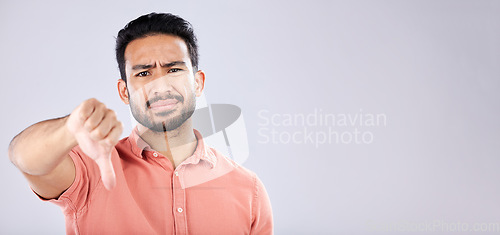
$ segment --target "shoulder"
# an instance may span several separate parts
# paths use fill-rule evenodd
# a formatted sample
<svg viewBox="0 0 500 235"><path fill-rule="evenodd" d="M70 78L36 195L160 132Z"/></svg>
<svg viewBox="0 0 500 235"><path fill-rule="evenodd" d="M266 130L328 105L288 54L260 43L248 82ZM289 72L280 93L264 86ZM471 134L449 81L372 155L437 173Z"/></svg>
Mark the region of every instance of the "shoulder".
<svg viewBox="0 0 500 235"><path fill-rule="evenodd" d="M136 156L141 156L142 149L138 148L136 143L132 143L135 141L131 141L130 137L126 137L122 139L115 145L115 149L117 153L117 156L122 159L131 157Z"/></svg>
<svg viewBox="0 0 500 235"><path fill-rule="evenodd" d="M118 150L126 151L124 150L132 151L132 146L130 140L129 142L129 137L126 137L122 139L115 145L115 148Z"/></svg>
<svg viewBox="0 0 500 235"><path fill-rule="evenodd" d="M216 158L217 159L216 168L230 168L231 170L231 177L236 180L243 181L249 183L253 185L257 179L257 175L251 170L247 168L236 162L225 154L212 147L208 146L207 145L207 150L208 154L213 154Z"/></svg>
<svg viewBox="0 0 500 235"><path fill-rule="evenodd" d="M133 147L129 140L129 137L126 137L122 139L117 143L112 151L112 158L123 158L135 153L136 148ZM78 166L83 167L88 167L90 163L94 163L92 159L86 155L79 145L76 146L72 148L69 154L72 158L74 162L78 162L80 161L84 164L75 164L78 168Z"/></svg>

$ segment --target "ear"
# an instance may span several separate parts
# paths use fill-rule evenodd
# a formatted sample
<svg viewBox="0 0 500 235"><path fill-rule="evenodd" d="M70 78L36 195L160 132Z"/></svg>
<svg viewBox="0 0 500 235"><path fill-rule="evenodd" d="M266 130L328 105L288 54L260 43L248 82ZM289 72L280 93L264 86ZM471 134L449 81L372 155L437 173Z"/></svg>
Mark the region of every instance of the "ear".
<svg viewBox="0 0 500 235"><path fill-rule="evenodd" d="M205 74L202 70L198 70L195 74L194 80L195 84L195 93L197 97L199 97L201 96L204 89L205 78Z"/></svg>
<svg viewBox="0 0 500 235"><path fill-rule="evenodd" d="M117 86L119 95L121 99L125 104L129 104L129 99L126 82L124 80L120 79L118 79L118 81Z"/></svg>

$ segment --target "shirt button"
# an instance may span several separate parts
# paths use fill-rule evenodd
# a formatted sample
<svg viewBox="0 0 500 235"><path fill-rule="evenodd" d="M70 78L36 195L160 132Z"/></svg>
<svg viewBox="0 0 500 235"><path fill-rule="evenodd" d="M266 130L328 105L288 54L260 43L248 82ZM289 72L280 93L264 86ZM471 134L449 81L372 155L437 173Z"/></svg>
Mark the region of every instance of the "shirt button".
<svg viewBox="0 0 500 235"><path fill-rule="evenodd" d="M178 177L179 173L177 171L174 173L176 177L177 175Z"/></svg>
<svg viewBox="0 0 500 235"><path fill-rule="evenodd" d="M154 157L158 157L158 153L154 152L153 155Z"/></svg>
<svg viewBox="0 0 500 235"><path fill-rule="evenodd" d="M180 214L181 213L183 212L183 209L179 207L177 210Z"/></svg>

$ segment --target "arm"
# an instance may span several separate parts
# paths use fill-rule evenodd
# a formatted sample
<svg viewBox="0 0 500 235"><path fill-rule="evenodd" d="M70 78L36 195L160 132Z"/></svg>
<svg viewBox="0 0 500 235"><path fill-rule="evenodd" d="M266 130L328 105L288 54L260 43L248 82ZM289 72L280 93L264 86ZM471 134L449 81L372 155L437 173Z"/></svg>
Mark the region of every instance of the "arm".
<svg viewBox="0 0 500 235"><path fill-rule="evenodd" d="M15 137L9 146L9 158L24 174L33 190L42 197L48 199L58 198L66 189L70 187L75 178L75 165L68 154L77 143L83 151L96 162L99 167L104 185L109 189L114 186L115 178L110 158L110 154L113 148L122 132L122 124L117 119L113 111L106 108L106 106L95 99L89 99L80 104L70 115L62 118L49 120L32 125Z"/></svg>
<svg viewBox="0 0 500 235"><path fill-rule="evenodd" d="M69 152L77 143L73 135L69 132L65 126L68 116L64 117L40 122L29 127L22 132L13 139L9 146L9 155L10 159L22 172L27 179L32 189L44 198L49 199L56 198L71 185L75 177L75 168L73 162L68 154Z"/></svg>
<svg viewBox="0 0 500 235"><path fill-rule="evenodd" d="M250 234L254 235L259 234L267 235L269 234L273 234L273 218L271 204L266 190L263 184L259 178L255 175L255 182L256 192L254 196L253 203L252 211L253 221Z"/></svg>

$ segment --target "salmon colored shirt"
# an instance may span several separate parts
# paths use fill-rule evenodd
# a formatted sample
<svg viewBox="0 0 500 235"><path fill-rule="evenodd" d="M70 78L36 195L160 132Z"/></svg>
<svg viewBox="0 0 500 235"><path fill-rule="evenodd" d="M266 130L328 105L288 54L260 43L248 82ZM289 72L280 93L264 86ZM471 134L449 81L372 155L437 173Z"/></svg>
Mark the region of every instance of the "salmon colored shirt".
<svg viewBox="0 0 500 235"><path fill-rule="evenodd" d="M255 234L264 235L273 233L273 221L270 201L264 186L256 175L210 147L205 145L202 137L198 131L194 130L198 142L194 154L174 169L172 164L167 158L151 149L138 135L136 128L131 135L118 143L112 153L112 160L116 175L116 187L109 191L104 188L97 165L76 146L70 153L76 168L76 178L72 185L57 199L49 200L61 207L65 216L67 234L216 234Z"/></svg>

